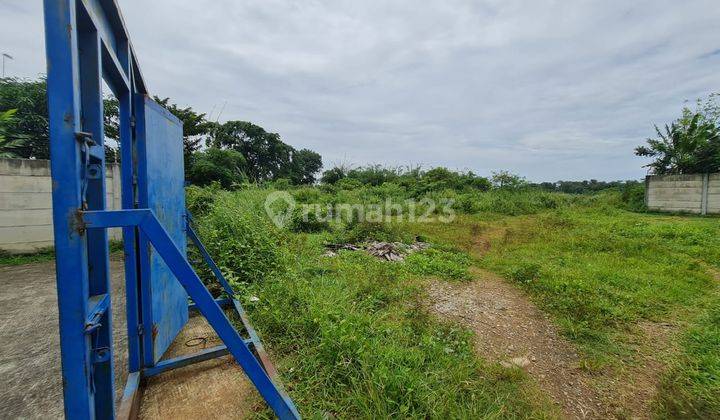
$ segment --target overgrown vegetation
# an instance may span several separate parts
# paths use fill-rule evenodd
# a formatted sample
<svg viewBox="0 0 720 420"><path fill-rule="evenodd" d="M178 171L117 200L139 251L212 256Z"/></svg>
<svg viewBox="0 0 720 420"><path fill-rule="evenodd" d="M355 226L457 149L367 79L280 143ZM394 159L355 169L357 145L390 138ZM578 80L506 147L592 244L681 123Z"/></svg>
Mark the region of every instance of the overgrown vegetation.
<svg viewBox="0 0 720 420"><path fill-rule="evenodd" d="M263 201L273 189L252 187L229 192L215 188L190 188L187 201L197 212L202 235L244 299L250 313L278 359L291 393L307 416L331 415L344 418L393 417L552 417L557 414L520 371L489 364L473 353L469 332L430 317L421 303L426 278L466 281L469 266L475 264L497 272L524 289L554 319L564 334L581 347L585 367L598 370L634 361L630 341L638 322L670 322L682 311L689 326L677 343L678 351L660 389L655 406L660 416L718 415L717 319L708 308L720 305L710 267L720 268L720 225L712 218L663 216L633 212L642 196L642 183L590 195L572 195L548 192L526 186L515 189L492 187L485 191L461 184L452 189L426 189L428 181L420 170L415 177L400 175L392 182L358 182L346 177L329 186L290 189L296 202L321 205L345 202L375 204L388 211L387 197L394 201L453 198L458 217L450 223L408 221L396 207L390 223L360 222L352 215L326 222L298 219L279 229L264 216ZM372 240L410 242L419 237L433 244L430 248L410 255L401 263L384 262L362 252L340 250L335 257L324 256L324 243L343 241L355 243ZM478 252L474 238L487 232L492 241L489 251Z"/></svg>
<svg viewBox="0 0 720 420"><path fill-rule="evenodd" d="M279 363L292 396L307 417L376 418L476 418L555 417L558 413L521 371L488 363L473 352L471 332L431 317L422 301L427 280L468 281L472 264L489 269L525 290L582 352L582 368L600 372L637 361L631 345L639 324L671 322L681 329L671 345L675 348L656 397L655 412L659 417L720 417L720 288L720 226L714 218L666 216L644 213L644 185L638 182L564 181L536 184L504 170L487 177L440 168L334 167L325 171L314 187L322 162L319 154L287 145L278 135L246 121L210 122L203 113L155 98L184 122L186 175L194 185L187 189L187 202L204 243L239 294ZM635 152L656 159L649 165L656 174L720 171L720 113L715 94L671 124ZM0 152L26 157L48 158L45 81L3 79L0 85ZM326 254L326 245L390 242L412 243L421 238L431 246L406 255L401 262L382 261L355 248ZM287 190L295 203L315 206L316 212L305 212L283 200L269 206L286 224L278 226L266 216L266 197L277 190ZM20 264L53 259L52 250L29 256L0 255L1 264ZM117 136L117 100L106 99L106 135Z"/></svg>
<svg viewBox="0 0 720 420"><path fill-rule="evenodd" d="M411 240L412 236L397 224L366 223L351 218L326 229L295 229L293 224L281 229L269 222L262 209L269 189L250 188L232 192L212 190L213 201L207 206L204 189L190 188L188 196L189 205L195 208L202 238L244 299L246 307L277 358L291 393L305 416L352 418L403 417L462 418L545 416L554 409L534 389L521 372L488 364L475 356L470 334L454 325L440 323L429 316L422 302L424 278L428 276L455 281L466 279L471 258L460 249L440 245L413 254L403 263L384 262L362 252L340 251L336 257L324 257L324 243L341 238L358 242L368 240ZM327 193L299 190L294 193L302 200L327 200Z"/></svg>
<svg viewBox="0 0 720 420"><path fill-rule="evenodd" d="M716 418L720 412L720 338L720 299L711 299L707 304L707 309L695 320L695 324L684 333L680 342L684 351L672 364L663 381L656 411L659 416L669 418Z"/></svg>

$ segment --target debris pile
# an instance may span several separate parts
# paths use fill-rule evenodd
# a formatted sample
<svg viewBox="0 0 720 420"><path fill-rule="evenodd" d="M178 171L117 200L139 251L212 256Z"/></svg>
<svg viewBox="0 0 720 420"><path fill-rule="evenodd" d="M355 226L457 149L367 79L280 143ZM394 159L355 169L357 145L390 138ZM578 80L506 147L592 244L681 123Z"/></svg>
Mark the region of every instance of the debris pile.
<svg viewBox="0 0 720 420"><path fill-rule="evenodd" d="M352 244L325 244L327 250L323 256L332 257L337 255L338 251L343 250L347 250L354 251L363 250L373 256L386 261L402 261L410 253L426 249L430 246L427 242L415 242L409 245L398 242L381 242L375 241L359 246Z"/></svg>
<svg viewBox="0 0 720 420"><path fill-rule="evenodd" d="M369 254L381 259L389 261L402 261L405 255L403 251L404 245L400 243L375 242L369 244L366 248L366 250Z"/></svg>

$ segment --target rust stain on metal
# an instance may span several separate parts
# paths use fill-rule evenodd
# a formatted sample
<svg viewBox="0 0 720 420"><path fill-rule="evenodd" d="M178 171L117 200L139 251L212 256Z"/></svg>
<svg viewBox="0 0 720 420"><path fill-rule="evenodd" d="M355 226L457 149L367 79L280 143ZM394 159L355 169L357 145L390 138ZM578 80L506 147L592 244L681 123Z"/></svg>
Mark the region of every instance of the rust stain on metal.
<svg viewBox="0 0 720 420"><path fill-rule="evenodd" d="M83 215L81 209L76 209L70 216L70 221L69 221L71 229L69 230L72 232L77 232L81 237L87 229L87 224L84 220Z"/></svg>

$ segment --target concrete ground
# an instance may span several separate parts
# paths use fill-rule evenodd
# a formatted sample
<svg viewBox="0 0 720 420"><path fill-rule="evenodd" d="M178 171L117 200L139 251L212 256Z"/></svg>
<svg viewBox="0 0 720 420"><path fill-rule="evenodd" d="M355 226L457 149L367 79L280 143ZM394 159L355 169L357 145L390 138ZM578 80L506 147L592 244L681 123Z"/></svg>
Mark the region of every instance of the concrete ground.
<svg viewBox="0 0 720 420"><path fill-rule="evenodd" d="M146 420L181 419L237 419L251 417L253 409L265 407L263 401L240 367L230 355L170 371L149 379L144 391L140 406L139 419ZM165 354L165 358L170 358L192 353L222 344L212 328L201 315L191 316L188 323Z"/></svg>
<svg viewBox="0 0 720 420"><path fill-rule="evenodd" d="M63 418L63 410L58 324L58 312L54 261L16 266L0 266L0 419L31 418ZM124 274L122 259L111 258L112 308L114 332L116 400L120 398L127 376L127 359Z"/></svg>
<svg viewBox="0 0 720 420"><path fill-rule="evenodd" d="M0 266L0 419L33 418L51 419L63 417L63 407L60 364L57 303L54 261L17 266ZM138 416L142 419L187 418L222 418L231 419L247 417L255 409L264 407L262 401L241 369L230 355L164 373L147 381ZM112 257L111 265L116 385L116 402L120 398L127 376L127 357L124 276L122 259ZM202 316L193 316L166 353L166 357L175 357L219 344L219 339Z"/></svg>

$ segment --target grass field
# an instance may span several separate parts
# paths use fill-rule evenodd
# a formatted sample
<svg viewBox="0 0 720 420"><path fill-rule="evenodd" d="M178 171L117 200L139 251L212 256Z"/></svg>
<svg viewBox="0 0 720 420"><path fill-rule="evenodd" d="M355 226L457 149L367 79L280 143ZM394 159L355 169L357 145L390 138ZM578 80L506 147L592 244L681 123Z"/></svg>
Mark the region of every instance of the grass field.
<svg viewBox="0 0 720 420"><path fill-rule="evenodd" d="M607 192L589 196L574 196L536 191L493 191L480 193L430 192L434 200L453 198L458 215L452 222L411 222L395 216L392 223L359 223L353 220L303 222L294 216L286 228L277 228L265 215L264 202L271 189L251 188L230 192L209 188L189 188L188 203L195 216L201 237L244 301L250 315L270 349L289 390L305 417L370 418L400 417L449 418L557 418L563 414L527 372L488 361L474 349L472 332L458 325L437 319L428 308L426 291L429 281L468 282L472 265L495 273L524 292L551 320L566 339L580 350L581 369L600 386L608 380L634 381L625 375L643 367L637 343L644 342L643 352L662 352L662 363L651 386L658 388L649 404L651 415L658 418L720 418L720 222L715 218L630 212L618 192ZM432 244L431 248L410 255L404 262L387 262L358 251L339 251L335 257L324 256L326 243L378 240L411 242L417 237ZM385 196L403 198L401 189L386 185L350 189L304 188L291 191L298 203L382 203ZM4 258L2 262L15 264L49 259L46 254L34 257ZM646 335L652 325L668 326L664 336Z"/></svg>
<svg viewBox="0 0 720 420"><path fill-rule="evenodd" d="M677 327L676 341L653 408L657 417L717 417L720 413L720 311L720 224L716 218L638 214L603 205L581 205L559 209L532 216L503 218L475 216L461 218L450 230L446 225L415 226L428 235L451 241L472 252L470 233L473 229L500 230L487 253L477 259L477 264L500 274L529 293L535 302L551 315L564 334L582 349L586 369L601 371L635 362L631 345L638 332L637 325L642 322L669 323Z"/></svg>
<svg viewBox="0 0 720 420"><path fill-rule="evenodd" d="M564 336L580 348L584 370L606 376L636 362L633 345L642 322L672 323L671 348L651 409L656 417L717 417L720 413L719 305L720 225L716 218L646 214L626 211L616 192L582 197L533 192L488 192L450 223L397 223L368 226L332 223L310 229L277 229L264 215L262 204L268 190L252 189L229 193L213 192L211 201L203 189L190 192L190 204L198 206L201 235L246 300L250 314L278 359L291 393L307 417L328 415L345 418L399 417L468 418L558 417L558 410L522 370L504 368L473 352L471 332L436 319L426 309L424 288L429 278L466 282L468 266L475 265L493 271L523 290L548 314ZM341 251L336 258L324 257L323 243L347 239L407 240L418 235L434 244L430 250L415 254L402 263L383 262L360 252ZM299 202L322 203L338 199L376 201L376 191L331 192L305 188L293 193ZM478 249L478 237L485 237L490 245Z"/></svg>

